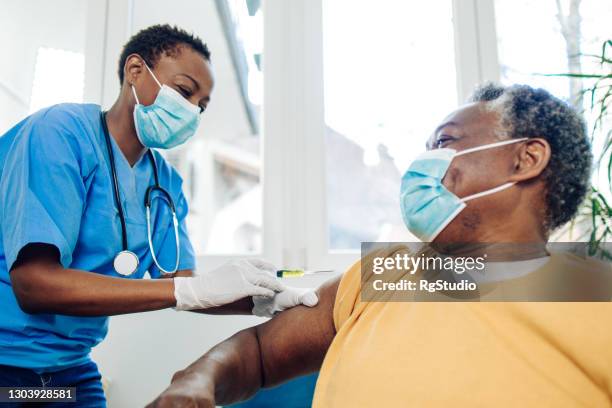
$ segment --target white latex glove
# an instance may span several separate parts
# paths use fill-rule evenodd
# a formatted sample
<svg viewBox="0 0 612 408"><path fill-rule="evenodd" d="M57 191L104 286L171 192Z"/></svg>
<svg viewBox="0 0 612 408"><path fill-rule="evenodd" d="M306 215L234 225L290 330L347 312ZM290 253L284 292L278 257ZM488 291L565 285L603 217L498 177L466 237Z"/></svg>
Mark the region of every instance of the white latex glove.
<svg viewBox="0 0 612 408"><path fill-rule="evenodd" d="M247 262L259 269L269 272L271 276L276 277L276 273L277 269L275 265L267 261L260 259L254 258L252 259L248 259Z"/></svg>
<svg viewBox="0 0 612 408"><path fill-rule="evenodd" d="M185 310L204 309L224 305L246 297L257 296L264 298L272 298L278 292L285 290L285 286L267 270L274 265L258 260L239 260L224 265L208 273L192 277L178 277L174 278L176 305L175 310Z"/></svg>
<svg viewBox="0 0 612 408"><path fill-rule="evenodd" d="M287 288L280 293L276 293L272 298L269 297L253 296L254 307L252 311L254 315L265 317L271 317L284 310L301 304L310 307L315 306L318 302L318 298L314 290L310 289L296 288Z"/></svg>

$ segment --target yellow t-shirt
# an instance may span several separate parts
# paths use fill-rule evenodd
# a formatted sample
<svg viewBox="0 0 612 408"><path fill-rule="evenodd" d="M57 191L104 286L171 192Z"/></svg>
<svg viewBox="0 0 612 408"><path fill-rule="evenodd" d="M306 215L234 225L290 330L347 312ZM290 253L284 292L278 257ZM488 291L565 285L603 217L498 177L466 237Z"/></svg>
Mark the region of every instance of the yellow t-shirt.
<svg viewBox="0 0 612 408"><path fill-rule="evenodd" d="M555 407L611 407L612 396L612 302L559 303L497 302L493 303L387 302L366 303L360 301L360 264L356 263L342 278L334 305L333 318L337 333L324 360L316 387L313 407ZM551 264L556 269L568 262L549 262L533 273L550 273ZM563 254L574 264L579 258Z"/></svg>

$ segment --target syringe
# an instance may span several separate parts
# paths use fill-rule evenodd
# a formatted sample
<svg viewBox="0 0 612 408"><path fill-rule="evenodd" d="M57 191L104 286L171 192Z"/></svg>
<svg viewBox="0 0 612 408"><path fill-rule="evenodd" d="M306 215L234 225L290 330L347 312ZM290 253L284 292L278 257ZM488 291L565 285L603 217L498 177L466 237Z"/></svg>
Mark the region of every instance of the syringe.
<svg viewBox="0 0 612 408"><path fill-rule="evenodd" d="M331 269L327 270L312 270L290 269L282 269L276 271L277 277L284 278L288 278L301 277L305 275L311 275L321 273L330 273L335 271Z"/></svg>

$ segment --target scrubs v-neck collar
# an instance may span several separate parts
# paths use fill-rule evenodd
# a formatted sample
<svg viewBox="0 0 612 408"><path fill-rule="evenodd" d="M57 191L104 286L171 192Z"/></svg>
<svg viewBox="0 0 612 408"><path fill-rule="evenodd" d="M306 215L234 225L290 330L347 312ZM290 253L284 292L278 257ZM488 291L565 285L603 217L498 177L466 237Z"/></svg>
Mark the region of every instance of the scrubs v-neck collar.
<svg viewBox="0 0 612 408"><path fill-rule="evenodd" d="M145 222L144 195L144 189L139 188L139 181L142 182L143 173L147 175L147 183L153 170L152 165L147 157L147 151L143 154L133 166L131 166L113 137L112 134L109 134L115 158L115 165L118 181L120 194L127 221L130 222L141 223Z"/></svg>

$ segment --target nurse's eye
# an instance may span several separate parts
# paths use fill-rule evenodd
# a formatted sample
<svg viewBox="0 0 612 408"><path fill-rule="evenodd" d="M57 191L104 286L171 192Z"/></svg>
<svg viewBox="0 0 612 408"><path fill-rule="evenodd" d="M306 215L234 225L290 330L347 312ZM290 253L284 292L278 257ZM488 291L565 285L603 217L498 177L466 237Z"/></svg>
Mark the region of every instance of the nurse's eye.
<svg viewBox="0 0 612 408"><path fill-rule="evenodd" d="M188 99L192 96L192 92L184 87L178 86L179 92L187 99Z"/></svg>

